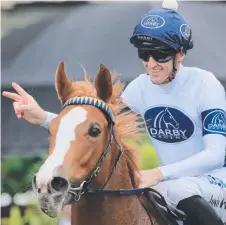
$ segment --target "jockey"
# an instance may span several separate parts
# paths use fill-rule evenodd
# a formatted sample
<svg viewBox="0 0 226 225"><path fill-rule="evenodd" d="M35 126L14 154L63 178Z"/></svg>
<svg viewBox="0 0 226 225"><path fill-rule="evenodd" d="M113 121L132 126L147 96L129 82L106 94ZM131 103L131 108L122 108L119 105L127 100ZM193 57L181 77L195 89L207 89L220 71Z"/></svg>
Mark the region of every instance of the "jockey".
<svg viewBox="0 0 226 225"><path fill-rule="evenodd" d="M226 104L224 88L212 73L195 67L185 67L181 64L188 50L193 49L193 42L191 28L185 20L177 11L177 2L163 2L162 9L152 9L143 16L136 26L130 41L137 49L139 58L142 60L146 73L140 75L129 84L121 95L125 103L134 111L140 114L145 122L147 132L154 146L162 165L154 169L141 171L140 186L144 187L151 186L160 192L165 198L168 204L176 210L184 212L192 225L221 225L226 224L226 168L224 164L226 144ZM47 128L52 120L58 115L43 110L32 97L16 84L12 84L20 96L12 93L3 93L3 95L14 100L14 108L18 118L22 117L31 123L40 125Z"/></svg>
<svg viewBox="0 0 226 225"><path fill-rule="evenodd" d="M177 11L177 2L165 1L162 9L154 9L144 14L136 26L130 41L137 49L139 58L141 59L146 71L130 83L122 94L124 100L130 108L141 115L146 124L146 129L161 162L162 166L152 170L142 171L141 186L154 186L162 194L171 206L184 212L191 224L200 225L216 225L226 223L226 170L224 166L226 143L226 108L225 91L223 87L213 74L207 71L192 67L184 67L181 63L187 51L193 48L192 30L183 17Z"/></svg>

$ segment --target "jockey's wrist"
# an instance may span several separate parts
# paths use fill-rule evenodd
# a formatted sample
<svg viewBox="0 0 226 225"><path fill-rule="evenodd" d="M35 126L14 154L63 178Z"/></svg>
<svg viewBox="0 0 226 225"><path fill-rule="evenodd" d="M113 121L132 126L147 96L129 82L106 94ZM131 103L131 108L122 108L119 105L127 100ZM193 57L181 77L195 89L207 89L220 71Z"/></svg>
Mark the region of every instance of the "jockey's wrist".
<svg viewBox="0 0 226 225"><path fill-rule="evenodd" d="M164 177L160 169L158 168L156 168L156 169L158 176L158 181L161 182L164 180Z"/></svg>
<svg viewBox="0 0 226 225"><path fill-rule="evenodd" d="M41 112L39 112L40 114L39 115L39 119L37 123L38 124L42 126L45 122L47 118L47 111L45 111L41 109Z"/></svg>
<svg viewBox="0 0 226 225"><path fill-rule="evenodd" d="M158 167L155 169L159 171L158 172L159 176L158 175L159 179L160 182L165 181L165 179L163 171L160 169L163 167Z"/></svg>
<svg viewBox="0 0 226 225"><path fill-rule="evenodd" d="M51 124L52 119L53 119L58 115L50 112L44 111L44 114L43 115L45 119L43 120L44 122L40 124L40 126L45 127L47 129L48 129L50 122Z"/></svg>

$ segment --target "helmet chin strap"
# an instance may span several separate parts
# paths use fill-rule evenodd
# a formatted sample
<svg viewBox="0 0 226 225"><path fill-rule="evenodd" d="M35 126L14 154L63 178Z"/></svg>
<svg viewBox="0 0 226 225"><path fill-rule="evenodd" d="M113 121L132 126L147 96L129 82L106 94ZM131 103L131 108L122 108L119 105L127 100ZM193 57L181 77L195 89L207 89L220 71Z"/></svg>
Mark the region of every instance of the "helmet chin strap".
<svg viewBox="0 0 226 225"><path fill-rule="evenodd" d="M166 78L171 82L175 77L175 75L177 71L178 70L174 67L171 73L172 74L168 76L170 77Z"/></svg>
<svg viewBox="0 0 226 225"><path fill-rule="evenodd" d="M173 62L173 68L171 73L168 77L162 84L163 84L167 81L171 82L171 81L175 79L176 71L177 73L176 62L176 57L174 57Z"/></svg>

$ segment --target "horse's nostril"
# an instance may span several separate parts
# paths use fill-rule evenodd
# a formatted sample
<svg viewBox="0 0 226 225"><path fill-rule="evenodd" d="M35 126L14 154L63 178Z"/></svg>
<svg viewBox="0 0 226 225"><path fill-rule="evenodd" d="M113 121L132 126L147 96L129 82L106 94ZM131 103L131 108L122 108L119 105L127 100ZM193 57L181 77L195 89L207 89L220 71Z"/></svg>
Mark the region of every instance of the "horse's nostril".
<svg viewBox="0 0 226 225"><path fill-rule="evenodd" d="M68 182L65 178L59 177L54 177L50 184L51 188L56 191L59 191L64 192L68 190L69 186Z"/></svg>

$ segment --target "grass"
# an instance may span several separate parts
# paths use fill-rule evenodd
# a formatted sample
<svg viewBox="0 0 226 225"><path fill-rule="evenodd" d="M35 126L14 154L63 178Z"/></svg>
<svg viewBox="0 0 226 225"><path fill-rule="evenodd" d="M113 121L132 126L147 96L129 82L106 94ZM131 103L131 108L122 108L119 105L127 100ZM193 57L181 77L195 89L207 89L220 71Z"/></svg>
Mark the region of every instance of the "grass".
<svg viewBox="0 0 226 225"><path fill-rule="evenodd" d="M1 218L1 224L4 225L23 225L27 224L32 225L57 225L58 223L58 219L51 219L48 217L43 213L38 211L36 207L31 206L26 209L25 212L25 214L22 218L19 208L16 206L12 206L10 210L10 217L8 218Z"/></svg>
<svg viewBox="0 0 226 225"><path fill-rule="evenodd" d="M142 141L137 142L132 140L129 140L128 143L140 149L141 149L141 153L140 160L139 165L140 163L140 167L142 170L155 168L156 167L160 165L158 158L153 146L150 141L149 137L146 135L144 135L141 140Z"/></svg>

